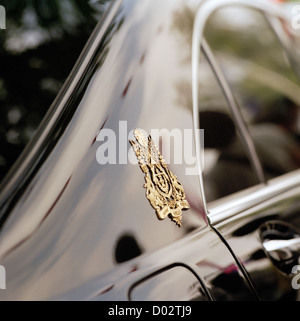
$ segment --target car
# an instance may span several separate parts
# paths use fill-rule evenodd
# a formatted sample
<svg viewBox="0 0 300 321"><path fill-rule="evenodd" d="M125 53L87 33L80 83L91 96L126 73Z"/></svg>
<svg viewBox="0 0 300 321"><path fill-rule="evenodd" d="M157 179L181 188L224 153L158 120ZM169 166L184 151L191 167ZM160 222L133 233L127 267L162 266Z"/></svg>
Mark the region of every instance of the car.
<svg viewBox="0 0 300 321"><path fill-rule="evenodd" d="M4 301L42 300L49 301L256 301L299 300L300 205L299 98L300 54L298 22L298 11L289 6L272 1L228 0L116 0L111 2L89 39L70 75L29 143L2 183L0 198L0 287L0 299ZM182 308L178 313L187 315L191 312Z"/></svg>

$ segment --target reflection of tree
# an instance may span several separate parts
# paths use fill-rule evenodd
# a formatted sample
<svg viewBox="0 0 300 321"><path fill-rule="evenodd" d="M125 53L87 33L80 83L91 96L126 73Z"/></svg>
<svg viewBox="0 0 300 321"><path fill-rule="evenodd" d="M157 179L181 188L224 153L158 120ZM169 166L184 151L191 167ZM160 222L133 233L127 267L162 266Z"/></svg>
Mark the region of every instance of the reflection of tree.
<svg viewBox="0 0 300 321"><path fill-rule="evenodd" d="M181 62L187 66L191 66L191 50L193 29L193 25L196 12L196 8L185 6L180 11L176 11L173 16L172 27L179 35L179 40L182 44L181 48L187 48L184 52L185 55ZM203 54L201 57L202 61L199 71L199 92L201 96L201 100L200 105L206 107L215 107L219 108L224 106L223 97L216 82L216 79ZM176 84L177 99L176 101L178 105L185 108L192 109L192 86L190 77L180 79Z"/></svg>
<svg viewBox="0 0 300 321"><path fill-rule="evenodd" d="M182 44L181 49L185 47L184 55L182 59L181 63L185 64L190 64L191 60L191 55L190 51L192 40L192 36L193 24L196 11L192 8L186 5L180 10L174 11L172 23L171 27L179 36L179 40ZM175 85L177 94L176 103L180 106L185 108L192 109L192 88L190 80L182 78Z"/></svg>
<svg viewBox="0 0 300 321"><path fill-rule="evenodd" d="M181 80L176 83L177 100L176 101L179 106L187 108L191 110L192 110L192 89L191 84L189 81L185 80Z"/></svg>
<svg viewBox="0 0 300 321"><path fill-rule="evenodd" d="M186 45L190 45L192 42L192 35L194 19L196 13L195 9L191 8L187 6L183 6L182 10L178 11L175 12L173 16L172 28L180 33L184 40Z"/></svg>
<svg viewBox="0 0 300 321"><path fill-rule="evenodd" d="M96 6L87 1L67 0L62 1L54 0L45 0L41 1L35 0L7 0L0 3L6 8L6 30L0 30L0 107L0 180L4 176L32 135L69 73L100 16L105 8L105 3L110 0L98 1Z"/></svg>
<svg viewBox="0 0 300 321"><path fill-rule="evenodd" d="M73 25L79 24L84 21L87 22L92 18L95 11L88 1L68 0L45 0L41 1L37 0L29 1L30 0L17 1L7 0L1 2L6 9L7 13L7 18L11 20L9 24L21 27L29 28L34 24L43 28L50 28L54 27L66 30ZM31 23L24 24L25 17L29 12L32 14ZM72 15L72 17L68 17L68 15ZM103 3L106 1L100 1Z"/></svg>

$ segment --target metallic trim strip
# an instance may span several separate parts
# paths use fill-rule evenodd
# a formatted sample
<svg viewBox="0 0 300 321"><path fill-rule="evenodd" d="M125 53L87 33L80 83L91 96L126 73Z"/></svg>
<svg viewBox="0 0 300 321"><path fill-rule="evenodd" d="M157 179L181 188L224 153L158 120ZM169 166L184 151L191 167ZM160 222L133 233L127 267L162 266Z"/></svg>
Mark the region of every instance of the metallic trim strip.
<svg viewBox="0 0 300 321"><path fill-rule="evenodd" d="M264 183L266 182L262 166L258 156L253 142L251 136L245 123L242 116L240 107L237 102L223 72L210 48L209 44L203 39L202 46L203 50L208 61L211 66L216 77L222 89L229 106L231 113L241 137L242 142L245 147L247 153L255 174L257 178L259 183Z"/></svg>
<svg viewBox="0 0 300 321"><path fill-rule="evenodd" d="M263 202L267 202L269 201L274 202L282 197L284 193L290 192L294 189L299 189L294 192L300 194L300 169L270 180L266 185L261 184L223 198L208 204L209 210L208 217L211 225L216 225L242 212L259 205Z"/></svg>

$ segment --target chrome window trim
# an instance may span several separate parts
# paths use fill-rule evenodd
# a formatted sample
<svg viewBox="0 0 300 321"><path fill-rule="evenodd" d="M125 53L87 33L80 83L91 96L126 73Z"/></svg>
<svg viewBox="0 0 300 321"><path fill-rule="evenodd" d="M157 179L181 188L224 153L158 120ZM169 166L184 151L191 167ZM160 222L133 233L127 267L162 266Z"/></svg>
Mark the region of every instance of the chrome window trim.
<svg viewBox="0 0 300 321"><path fill-rule="evenodd" d="M264 202L270 201L273 203L277 200L284 198L283 194L291 192L293 190L300 195L300 169L294 171L275 178L268 181L267 184L260 184L249 188L212 202L208 204L208 218L211 225L215 225L220 223L249 209L253 209L255 206L259 206Z"/></svg>

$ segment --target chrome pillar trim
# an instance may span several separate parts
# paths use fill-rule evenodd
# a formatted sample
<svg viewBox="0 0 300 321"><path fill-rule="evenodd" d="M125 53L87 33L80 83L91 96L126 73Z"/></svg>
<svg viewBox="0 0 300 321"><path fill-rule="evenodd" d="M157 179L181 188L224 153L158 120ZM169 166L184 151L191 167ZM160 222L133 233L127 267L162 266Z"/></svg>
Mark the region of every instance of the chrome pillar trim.
<svg viewBox="0 0 300 321"><path fill-rule="evenodd" d="M243 119L240 108L229 85L221 68L215 58L212 52L208 43L203 39L202 46L203 50L213 70L227 100L233 118L235 122L242 141L244 145L254 171L259 183L264 183L266 182L262 167L249 131Z"/></svg>

